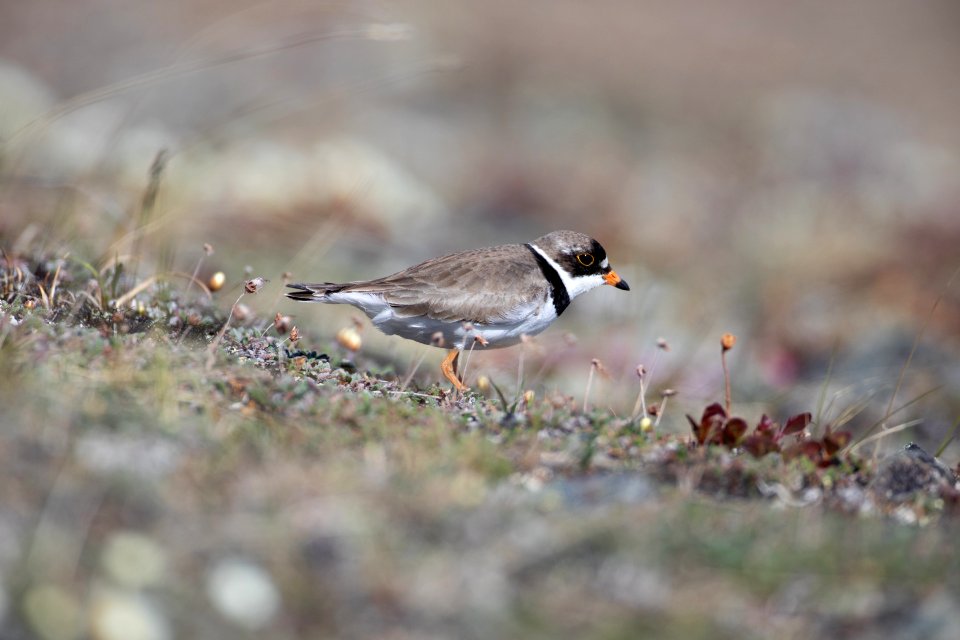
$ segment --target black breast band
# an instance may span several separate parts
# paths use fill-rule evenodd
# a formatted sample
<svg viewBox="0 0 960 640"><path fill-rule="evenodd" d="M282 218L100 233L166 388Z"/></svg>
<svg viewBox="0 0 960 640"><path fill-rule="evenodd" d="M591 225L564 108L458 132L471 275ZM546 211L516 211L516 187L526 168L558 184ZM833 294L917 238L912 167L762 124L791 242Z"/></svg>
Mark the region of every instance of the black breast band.
<svg viewBox="0 0 960 640"><path fill-rule="evenodd" d="M530 243L524 245L530 250L536 260L542 273L549 283L551 288L551 296L557 317L559 317L569 304L570 300L567 290L557 270L551 265L547 261Z"/></svg>

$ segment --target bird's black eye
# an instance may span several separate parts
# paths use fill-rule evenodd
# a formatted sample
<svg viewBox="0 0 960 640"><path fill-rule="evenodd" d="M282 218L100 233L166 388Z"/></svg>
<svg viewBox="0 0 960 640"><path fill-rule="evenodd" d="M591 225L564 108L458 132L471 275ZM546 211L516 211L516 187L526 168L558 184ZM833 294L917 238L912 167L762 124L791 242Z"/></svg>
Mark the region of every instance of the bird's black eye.
<svg viewBox="0 0 960 640"><path fill-rule="evenodd" d="M576 256L577 261L584 267L591 267L595 262L595 258L592 254L588 253L581 253Z"/></svg>

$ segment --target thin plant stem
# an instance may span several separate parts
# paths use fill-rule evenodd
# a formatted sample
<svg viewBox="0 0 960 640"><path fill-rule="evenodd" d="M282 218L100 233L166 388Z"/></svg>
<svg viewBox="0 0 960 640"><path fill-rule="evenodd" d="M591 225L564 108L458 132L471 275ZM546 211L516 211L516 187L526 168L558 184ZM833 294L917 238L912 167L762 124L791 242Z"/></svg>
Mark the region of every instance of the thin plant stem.
<svg viewBox="0 0 960 640"><path fill-rule="evenodd" d="M884 430L860 441L852 446L849 451L850 454L858 448L871 442L878 441L888 436L923 423L923 420L917 419Z"/></svg>
<svg viewBox="0 0 960 640"><path fill-rule="evenodd" d="M816 412L814 422L819 425L823 414L823 410L826 399L826 395L830 380L831 380L832 372L836 357L838 346L835 342L833 349L832 349L827 372L819 393Z"/></svg>
<svg viewBox="0 0 960 640"><path fill-rule="evenodd" d="M882 427L891 415L896 397L902 386L906 373L910 366L921 339L929 327L935 312L960 271L960 265L951 275L946 284L935 300L923 324L915 337L911 349L905 362L900 370L896 384L889 400L883 420L873 426L863 434L856 444L862 443L871 432L878 426ZM879 453L879 442L873 452L874 463Z"/></svg>
<svg viewBox="0 0 960 640"><path fill-rule="evenodd" d="M955 437L957 432L960 427L960 416L958 416L945 438L936 451L934 456L939 457Z"/></svg>
<svg viewBox="0 0 960 640"><path fill-rule="evenodd" d="M521 339L519 356L518 361L517 384L518 394L523 387L524 360L526 343Z"/></svg>
<svg viewBox="0 0 960 640"><path fill-rule="evenodd" d="M155 156L148 173L148 180L141 201L139 214L134 229L144 228L149 222L155 207L161 183L168 159L169 154L166 149L161 149ZM142 257L144 234L137 234L134 238L134 243L132 252L133 261L131 271L134 282L137 278L140 264Z"/></svg>
<svg viewBox="0 0 960 640"><path fill-rule="evenodd" d="M479 341L475 338L471 343L469 350L467 351L467 355L465 359L463 368L460 377L461 381L465 384L468 367L470 361L470 357L473 351L475 346Z"/></svg>
<svg viewBox="0 0 960 640"><path fill-rule="evenodd" d="M216 350L226 332L235 310L243 296L247 293L243 291L232 306L227 319L219 332L208 348L208 357L206 363L206 370L209 371L213 366L215 359Z"/></svg>
<svg viewBox="0 0 960 640"><path fill-rule="evenodd" d="M726 350L721 351L721 358L724 377L725 393L725 407L727 415L731 414L732 397L729 371L726 360Z"/></svg>
<svg viewBox="0 0 960 640"><path fill-rule="evenodd" d="M924 398L940 390L943 385L939 385L924 392L894 409L886 416L877 421L866 430L864 436L862 436L856 441L849 445L843 452L846 453L858 446L879 426L894 415L918 402Z"/></svg>
<svg viewBox="0 0 960 640"><path fill-rule="evenodd" d="M584 399L582 408L582 412L584 413L588 412L590 395L595 371L596 367L593 363L591 365L584 394Z"/></svg>
<svg viewBox="0 0 960 640"><path fill-rule="evenodd" d="M736 336L730 333L726 333L721 336L721 360L724 378L725 400L725 407L727 416L731 415L732 398L729 370L726 359L726 353L734 347L737 341Z"/></svg>
<svg viewBox="0 0 960 640"><path fill-rule="evenodd" d="M175 77L232 63L264 56L317 42L362 37L367 31L354 29L321 33L307 34L257 47L249 47L243 50L229 52L223 55L171 64L76 96L64 102L13 132L8 141L12 142L42 126L47 126L62 117L80 108L115 96L120 93Z"/></svg>
<svg viewBox="0 0 960 640"><path fill-rule="evenodd" d="M415 375L425 357L426 353L422 351L401 382L399 391L404 391Z"/></svg>
<svg viewBox="0 0 960 640"><path fill-rule="evenodd" d="M186 290L185 294L189 294L191 288L196 281L203 262L206 256L204 253L198 260L192 274Z"/></svg>
<svg viewBox="0 0 960 640"><path fill-rule="evenodd" d="M52 281L50 289L49 299L51 310L55 305L55 301L59 279L63 262L68 256L65 256L63 260L57 262L57 266Z"/></svg>
<svg viewBox="0 0 960 640"><path fill-rule="evenodd" d="M669 396L664 396L661 402L656 419L654 423L654 428L658 427L665 412Z"/></svg>
<svg viewBox="0 0 960 640"><path fill-rule="evenodd" d="M645 383L643 375L640 379L640 389L631 415L633 420L642 415L646 415L647 411L645 401Z"/></svg>

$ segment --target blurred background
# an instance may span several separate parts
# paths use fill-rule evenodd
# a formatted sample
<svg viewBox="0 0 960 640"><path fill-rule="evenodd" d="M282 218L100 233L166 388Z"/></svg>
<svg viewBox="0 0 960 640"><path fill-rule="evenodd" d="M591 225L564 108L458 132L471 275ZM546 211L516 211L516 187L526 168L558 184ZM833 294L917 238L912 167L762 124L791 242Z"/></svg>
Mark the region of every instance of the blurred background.
<svg viewBox="0 0 960 640"><path fill-rule="evenodd" d="M593 402L627 414L638 390L635 367L646 364L653 389L677 388L678 417L722 396L718 338L727 331L740 337L730 357L737 410L755 420L762 412L813 410L824 387L827 420L864 405L852 426L867 427L883 415L915 340L918 344L893 408L936 389L889 421L925 420L902 436L936 447L960 411L960 283L947 284L960 263L960 7L953 1L860 0L783 3L743 0L722 3L620 2L248 2L241 0L170 0L162 3L110 0L5 2L0 7L0 239L8 248L36 244L88 260L132 250L124 241L159 150L168 153L150 233L151 260L189 272L208 242L215 248L204 275L223 269L233 287L249 272L271 279L270 290L250 302L267 318L282 310L321 342L306 346L322 350L357 311L279 301L284 272L306 282L377 277L446 251L532 239L560 227L584 231L601 240L631 292L603 288L582 298L529 349L526 386L581 396L593 357L610 373L594 387ZM362 354L406 370L426 348L366 328ZM517 349L474 355L470 371L515 385ZM429 352L420 376L435 376L439 352Z"/></svg>

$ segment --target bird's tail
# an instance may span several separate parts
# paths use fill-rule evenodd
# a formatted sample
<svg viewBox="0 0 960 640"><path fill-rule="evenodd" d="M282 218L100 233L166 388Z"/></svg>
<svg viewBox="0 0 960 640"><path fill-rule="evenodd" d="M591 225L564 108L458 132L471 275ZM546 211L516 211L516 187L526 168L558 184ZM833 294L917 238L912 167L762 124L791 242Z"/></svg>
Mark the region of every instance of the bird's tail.
<svg viewBox="0 0 960 640"><path fill-rule="evenodd" d="M335 293L342 290L347 285L332 283L304 284L299 283L286 285L293 291L286 292L286 296L291 299L298 301L305 301L324 302L327 295L331 293Z"/></svg>

